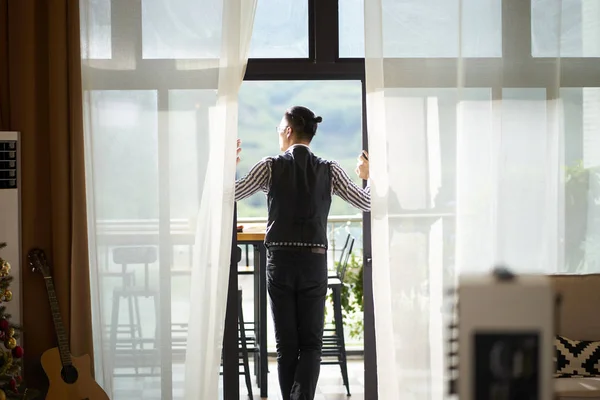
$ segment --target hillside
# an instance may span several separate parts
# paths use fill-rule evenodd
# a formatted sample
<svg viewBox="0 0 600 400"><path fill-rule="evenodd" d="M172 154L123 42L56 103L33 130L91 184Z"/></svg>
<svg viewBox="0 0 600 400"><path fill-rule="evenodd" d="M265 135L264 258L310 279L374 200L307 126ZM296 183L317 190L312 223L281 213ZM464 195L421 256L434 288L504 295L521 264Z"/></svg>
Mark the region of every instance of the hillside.
<svg viewBox="0 0 600 400"><path fill-rule="evenodd" d="M348 173L360 185L360 181L355 175L354 171L357 157L362 149L362 134L361 85L359 81L336 81L254 82L250 81L243 83L240 93L239 104L239 136L243 142L242 159L238 167L238 176L245 174L262 157L279 154L278 138L276 129L286 108L295 105L302 105L308 107L323 118L312 146L316 154L327 159L337 160ZM264 194L260 193L238 203L238 217L249 217L266 216L266 202ZM360 212L336 197L332 205L331 215L356 214Z"/></svg>

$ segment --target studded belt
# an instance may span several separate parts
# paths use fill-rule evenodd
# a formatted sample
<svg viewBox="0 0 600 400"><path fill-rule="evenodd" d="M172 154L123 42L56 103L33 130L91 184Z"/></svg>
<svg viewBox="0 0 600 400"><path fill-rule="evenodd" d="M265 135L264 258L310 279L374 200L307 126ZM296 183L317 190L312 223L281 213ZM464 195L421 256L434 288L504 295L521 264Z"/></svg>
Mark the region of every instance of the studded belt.
<svg viewBox="0 0 600 400"><path fill-rule="evenodd" d="M310 247L290 246L269 246L268 249L270 251L285 251L304 252L308 252L320 254L326 254L327 250L325 248L319 247Z"/></svg>

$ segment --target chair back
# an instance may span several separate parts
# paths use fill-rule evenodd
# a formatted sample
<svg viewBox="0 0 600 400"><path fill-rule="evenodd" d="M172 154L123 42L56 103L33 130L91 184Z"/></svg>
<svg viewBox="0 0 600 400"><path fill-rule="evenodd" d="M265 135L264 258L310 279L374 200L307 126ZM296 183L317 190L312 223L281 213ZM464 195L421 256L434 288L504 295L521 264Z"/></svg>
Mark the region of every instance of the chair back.
<svg viewBox="0 0 600 400"><path fill-rule="evenodd" d="M155 263L158 259L157 247L146 246L141 247L121 247L113 249L113 261L114 263L122 266L124 273L127 267L130 264L144 265L144 276L145 290L149 289L149 265Z"/></svg>
<svg viewBox="0 0 600 400"><path fill-rule="evenodd" d="M336 270L336 275L340 281L344 281L346 271L350 256L352 252L353 247L355 240L350 233L349 235L348 233L345 244L341 252L339 261Z"/></svg>

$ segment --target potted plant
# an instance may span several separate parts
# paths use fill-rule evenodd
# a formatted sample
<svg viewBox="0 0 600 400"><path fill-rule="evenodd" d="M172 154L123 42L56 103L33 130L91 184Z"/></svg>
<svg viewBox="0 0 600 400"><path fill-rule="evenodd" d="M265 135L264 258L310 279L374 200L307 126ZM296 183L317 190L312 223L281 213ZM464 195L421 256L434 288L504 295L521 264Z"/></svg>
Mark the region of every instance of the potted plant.
<svg viewBox="0 0 600 400"><path fill-rule="evenodd" d="M344 319L344 323L345 327L349 328L349 334L351 338L358 339L362 338L364 330L364 319L363 314L364 310L363 301L363 262L362 255L358 256L354 254L351 254L346 270L341 295L342 311ZM328 301L333 304L332 293L328 293Z"/></svg>

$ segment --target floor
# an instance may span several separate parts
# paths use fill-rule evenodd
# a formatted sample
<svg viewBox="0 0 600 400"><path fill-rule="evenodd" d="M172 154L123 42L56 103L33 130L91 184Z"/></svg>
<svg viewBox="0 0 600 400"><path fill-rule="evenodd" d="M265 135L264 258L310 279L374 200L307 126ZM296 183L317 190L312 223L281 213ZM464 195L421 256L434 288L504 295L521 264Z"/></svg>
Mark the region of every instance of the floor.
<svg viewBox="0 0 600 400"><path fill-rule="evenodd" d="M324 365L322 366L315 400L344 400L348 399L355 400L364 400L364 364L362 358L358 359L348 359L348 372L349 376L351 397L347 397L345 388L343 385L339 366L333 365ZM268 400L282 400L277 379L276 366L275 362L270 362L269 369L269 395ZM245 400L249 399L243 377L240 378L240 398ZM259 391L254 382L253 389L253 396L252 400L259 400L264 399L259 396Z"/></svg>
<svg viewBox="0 0 600 400"><path fill-rule="evenodd" d="M321 372L315 400L340 400L344 399L359 400L364 400L364 371L362 358L348 359L348 369L350 384L351 397L346 397L346 390L343 385L339 367L334 365L325 365L321 366ZM113 400L161 400L160 385L160 377L132 378L114 378L114 395ZM183 365L173 365L173 400L183 400ZM268 400L282 400L277 380L276 365L273 359L269 364L269 395ZM243 376L240 376L240 399L249 400ZM254 379L252 400L261 400L260 393ZM250 370L253 371L252 363ZM222 400L222 389L220 397Z"/></svg>

